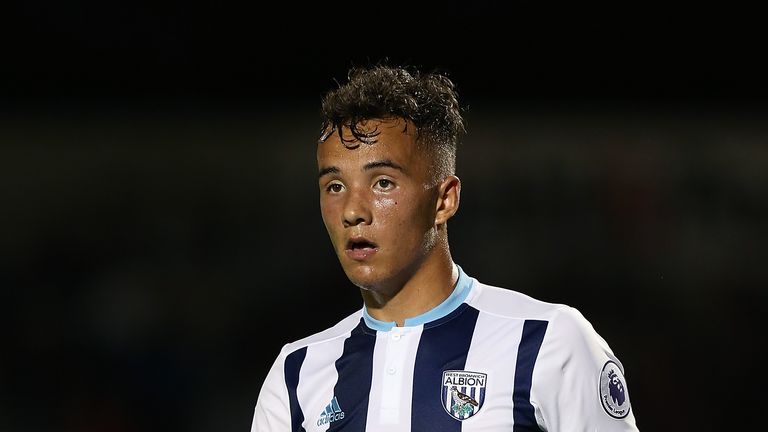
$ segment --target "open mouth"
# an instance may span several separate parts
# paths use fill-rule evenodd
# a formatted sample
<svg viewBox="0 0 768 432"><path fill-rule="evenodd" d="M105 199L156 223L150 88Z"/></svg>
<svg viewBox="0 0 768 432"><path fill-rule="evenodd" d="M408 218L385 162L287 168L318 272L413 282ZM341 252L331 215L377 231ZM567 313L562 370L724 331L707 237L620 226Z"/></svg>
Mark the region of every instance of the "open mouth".
<svg viewBox="0 0 768 432"><path fill-rule="evenodd" d="M346 247L346 253L348 257L356 261L360 261L360 262L368 260L371 256L375 255L378 250L377 244L361 237L348 240Z"/></svg>
<svg viewBox="0 0 768 432"><path fill-rule="evenodd" d="M377 245L374 243L363 238L359 238L357 239L351 239L347 242L346 249L354 251L354 250L371 249L376 249Z"/></svg>

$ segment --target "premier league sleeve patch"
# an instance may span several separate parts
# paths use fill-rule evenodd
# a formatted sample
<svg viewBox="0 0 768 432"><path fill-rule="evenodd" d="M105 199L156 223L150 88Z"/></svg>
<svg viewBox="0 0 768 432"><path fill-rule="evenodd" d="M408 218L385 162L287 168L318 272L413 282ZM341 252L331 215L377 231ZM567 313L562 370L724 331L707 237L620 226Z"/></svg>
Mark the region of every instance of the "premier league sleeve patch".
<svg viewBox="0 0 768 432"><path fill-rule="evenodd" d="M625 379L622 372L616 363L610 360L605 363L602 369L599 382L599 392L601 403L607 414L614 418L621 419L626 417L630 411L630 402Z"/></svg>
<svg viewBox="0 0 768 432"><path fill-rule="evenodd" d="M479 412L483 405L485 398L487 379L487 375L484 373L473 372L460 370L449 370L443 372L443 380L441 395L443 406L448 414L456 420L466 420Z"/></svg>

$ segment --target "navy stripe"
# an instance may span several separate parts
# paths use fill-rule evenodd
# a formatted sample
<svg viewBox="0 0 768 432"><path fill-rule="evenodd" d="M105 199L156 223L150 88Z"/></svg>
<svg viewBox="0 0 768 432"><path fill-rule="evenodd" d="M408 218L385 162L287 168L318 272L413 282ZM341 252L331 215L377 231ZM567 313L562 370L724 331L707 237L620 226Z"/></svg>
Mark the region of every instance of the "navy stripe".
<svg viewBox="0 0 768 432"><path fill-rule="evenodd" d="M414 380L413 384L411 430L416 431L439 431L444 432L461 431L461 422L450 416L442 405L443 390L442 375L444 370L464 370L469 349L479 312L465 303L450 314L424 328L420 341L414 367ZM433 325L439 321L440 325Z"/></svg>
<svg viewBox="0 0 768 432"><path fill-rule="evenodd" d="M548 321L532 320L526 320L523 327L522 336L519 346L514 381L513 401L514 405L513 412L514 425L513 432L540 431L535 416L535 410L530 401L530 394L532 382L533 369L548 325Z"/></svg>
<svg viewBox="0 0 768 432"><path fill-rule="evenodd" d="M346 339L342 355L335 364L338 375L338 379L334 389L334 394L341 410L344 414L343 419L334 420L330 425L328 431L344 430L349 431L364 431L366 427L367 415L373 370L373 356L376 336L364 331L365 326L361 317L361 322L351 333L350 337Z"/></svg>
<svg viewBox="0 0 768 432"><path fill-rule="evenodd" d="M285 381L289 397L289 403L291 419L291 430L297 432L301 432L306 430L302 427L304 416L298 401L297 394L297 388L299 380L299 373L306 356L307 348L304 347L288 355L284 363L284 371Z"/></svg>

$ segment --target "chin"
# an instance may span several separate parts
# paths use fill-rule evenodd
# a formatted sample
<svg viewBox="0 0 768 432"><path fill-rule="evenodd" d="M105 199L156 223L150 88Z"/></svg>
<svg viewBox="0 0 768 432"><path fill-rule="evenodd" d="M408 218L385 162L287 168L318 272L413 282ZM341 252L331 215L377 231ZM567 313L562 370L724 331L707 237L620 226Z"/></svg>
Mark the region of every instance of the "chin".
<svg viewBox="0 0 768 432"><path fill-rule="evenodd" d="M348 278L350 282L362 290L379 295L387 297L391 297L395 295L401 286L396 283L398 279L397 275L391 272L387 272L377 271L369 266L362 268L345 269Z"/></svg>
<svg viewBox="0 0 768 432"><path fill-rule="evenodd" d="M375 292L379 290L382 285L388 278L382 277L381 273L372 266L368 265L361 265L357 263L351 263L344 266L344 270L351 283L362 289Z"/></svg>
<svg viewBox="0 0 768 432"><path fill-rule="evenodd" d="M378 279L375 275L375 272L369 268L362 268L358 267L356 268L345 268L345 272L348 278L352 283L360 288L368 290L374 290L374 287L377 286Z"/></svg>

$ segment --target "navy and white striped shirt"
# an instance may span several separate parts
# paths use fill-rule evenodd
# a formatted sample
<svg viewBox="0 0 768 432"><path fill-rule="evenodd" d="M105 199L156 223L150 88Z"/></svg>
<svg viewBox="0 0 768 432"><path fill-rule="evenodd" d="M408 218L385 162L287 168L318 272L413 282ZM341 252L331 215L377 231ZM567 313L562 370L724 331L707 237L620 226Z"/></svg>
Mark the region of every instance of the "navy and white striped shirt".
<svg viewBox="0 0 768 432"><path fill-rule="evenodd" d="M364 307L329 329L284 346L263 383L255 408L251 432L344 431L388 432L467 431L637 431L622 366L605 341L576 309L565 305L542 302L520 293L483 284L468 276L459 267L459 278L453 293L441 304L422 315L406 320L403 327L371 318Z"/></svg>

